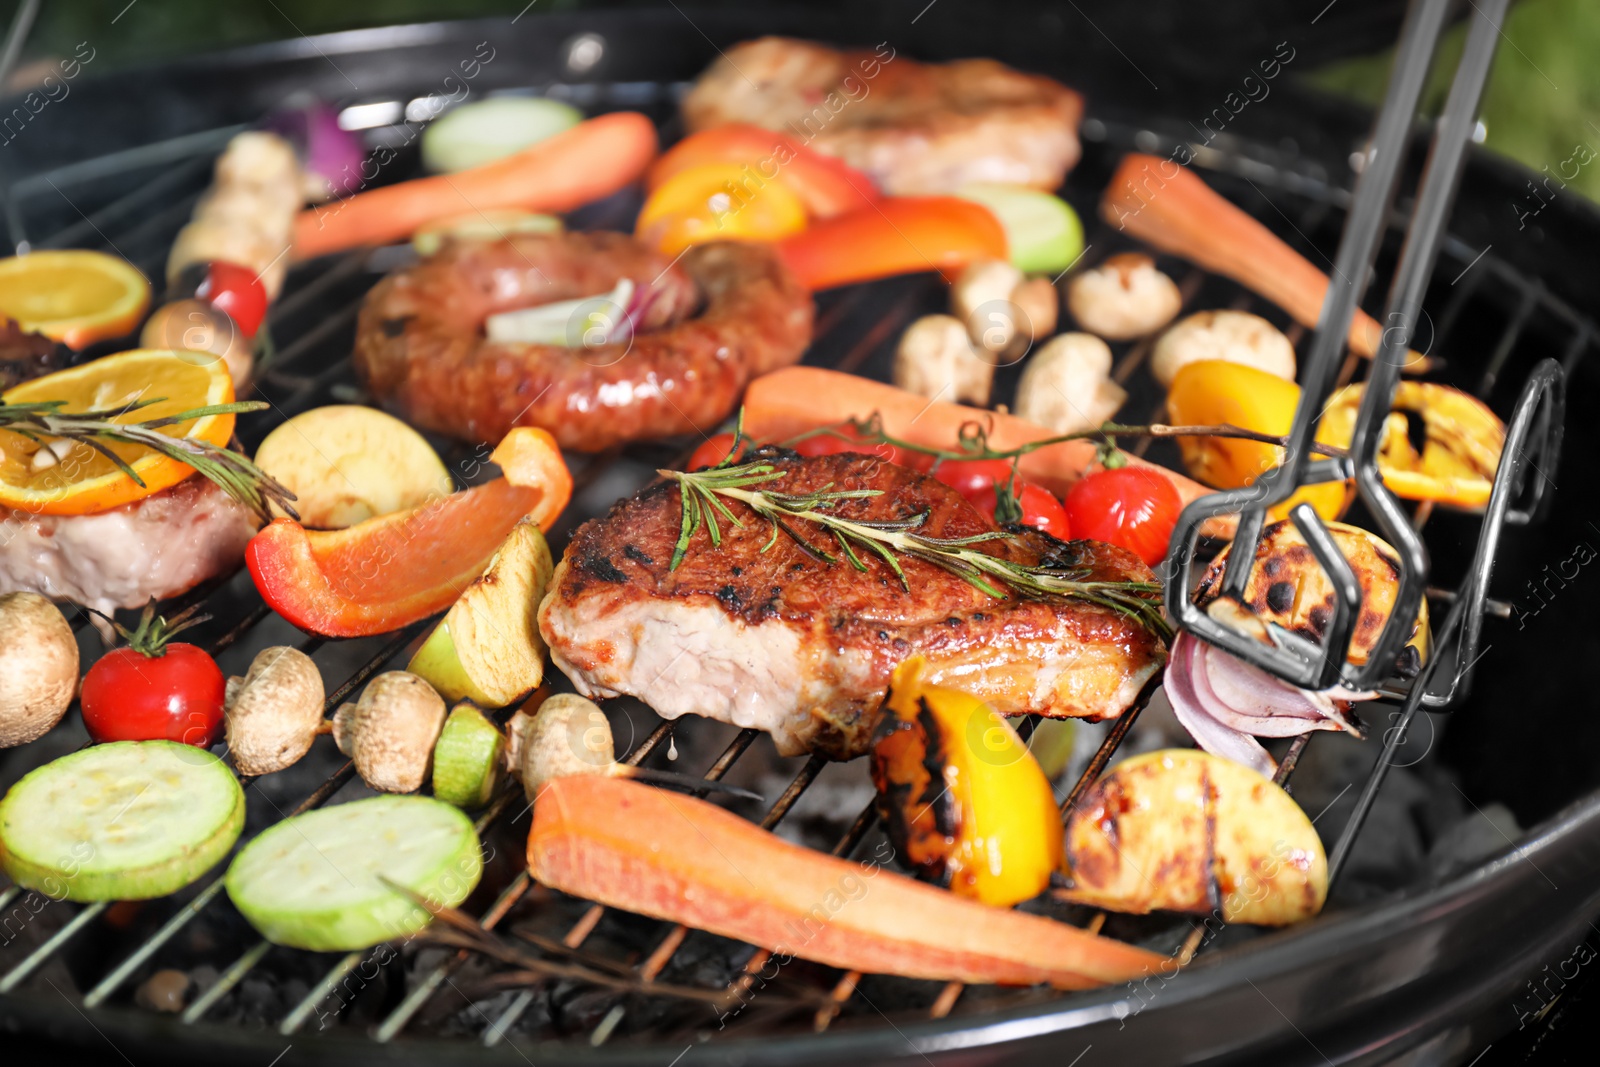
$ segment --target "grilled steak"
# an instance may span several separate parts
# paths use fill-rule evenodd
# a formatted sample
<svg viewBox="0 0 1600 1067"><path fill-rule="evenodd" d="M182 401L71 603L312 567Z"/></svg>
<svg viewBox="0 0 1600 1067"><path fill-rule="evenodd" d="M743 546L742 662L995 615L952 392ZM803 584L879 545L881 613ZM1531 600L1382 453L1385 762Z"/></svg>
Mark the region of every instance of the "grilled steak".
<svg viewBox="0 0 1600 1067"><path fill-rule="evenodd" d="M139 607L151 600L173 597L212 577L239 567L245 546L259 527L255 515L214 483L199 475L192 475L173 486L143 499L102 512L82 515L39 515L0 507L0 593L30 591L88 606L109 614L113 609Z"/></svg>
<svg viewBox="0 0 1600 1067"><path fill-rule="evenodd" d="M1055 189L1080 156L1077 128L1083 111L1080 95L1048 78L1026 74L985 58L927 65L897 54L887 43L874 51L841 51L821 44L782 37L767 37L729 47L698 79L681 104L690 131L744 122L781 132L868 173L886 193L901 194L949 193L970 182L1001 182Z"/></svg>
<svg viewBox="0 0 1600 1067"><path fill-rule="evenodd" d="M934 564L902 556L908 592L885 563L864 549L858 552L866 569L818 559L787 535L771 543L771 526L738 501L725 501L745 526L722 523L723 544L713 547L707 530L697 531L680 566L668 569L680 528L681 503L675 483L650 488L578 529L539 611L540 627L556 663L586 696L636 695L668 719L691 713L769 732L784 755L812 750L847 759L865 751L893 668L913 652L927 656L930 682L963 688L1005 713L1100 719L1121 714L1165 659L1161 640L1119 612L1074 598L996 598ZM808 458L774 450L766 453L785 476L772 487L788 493L875 488L882 495L838 503L832 513L850 519L891 520L928 512L921 531L937 537L963 537L997 529L953 489L916 471L858 453ZM1012 561L1075 568L1100 581L1151 581L1151 572L1131 553L1099 542L1059 542L1037 531L1017 529L979 549ZM813 527L797 531L816 547L843 557L830 537Z"/></svg>

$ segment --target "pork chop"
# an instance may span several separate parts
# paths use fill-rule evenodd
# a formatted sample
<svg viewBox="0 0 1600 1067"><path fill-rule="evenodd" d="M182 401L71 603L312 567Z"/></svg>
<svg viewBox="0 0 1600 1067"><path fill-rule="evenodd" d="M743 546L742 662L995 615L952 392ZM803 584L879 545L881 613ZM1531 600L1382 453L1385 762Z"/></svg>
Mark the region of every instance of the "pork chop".
<svg viewBox="0 0 1600 1067"><path fill-rule="evenodd" d="M787 535L771 540L771 525L737 501L725 501L745 526L723 523L720 548L700 529L677 569L669 568L682 516L679 489L671 483L651 487L577 530L539 610L539 626L557 665L590 697L637 696L667 719L690 713L768 731L785 756L813 750L843 760L865 752L893 667L915 652L928 658L928 681L976 694L1004 713L1104 719L1122 714L1166 658L1161 639L1124 614L1077 598L996 598L933 563L902 556L907 592L887 564L863 549L863 567L818 559ZM920 531L936 537L963 537L999 529L951 488L906 467L857 453L806 458L770 449L763 453L785 476L772 487L788 493L876 488L878 496L839 503L833 513L849 519L892 520L928 512ZM978 549L1017 562L1058 566L1104 581L1153 581L1152 572L1132 553L1097 541L1060 542L1036 530L1016 527ZM798 523L811 545L842 555L817 527Z"/></svg>

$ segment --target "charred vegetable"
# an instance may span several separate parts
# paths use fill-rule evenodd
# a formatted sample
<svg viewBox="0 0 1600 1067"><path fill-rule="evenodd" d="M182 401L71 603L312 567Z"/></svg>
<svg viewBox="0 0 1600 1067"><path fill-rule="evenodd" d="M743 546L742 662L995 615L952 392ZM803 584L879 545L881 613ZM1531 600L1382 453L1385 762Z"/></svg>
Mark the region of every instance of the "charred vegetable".
<svg viewBox="0 0 1600 1067"><path fill-rule="evenodd" d="M1398 385L1378 455L1378 463L1385 485L1400 498L1419 500L1432 500L1462 508L1481 508L1487 503L1505 440L1505 426L1484 403L1462 391L1438 384L1404 381ZM1342 388L1329 402L1318 439L1342 446L1349 444L1365 386L1359 383ZM1413 445L1408 428L1412 416L1421 421L1425 438L1420 451Z"/></svg>
<svg viewBox="0 0 1600 1067"><path fill-rule="evenodd" d="M1218 915L1223 921L1281 926L1317 915L1327 893L1327 867L1323 847L1308 817L1282 789L1249 769L1206 753L1189 750L1160 750L1119 763L1088 792L1069 818L1066 836L1067 864L1073 885L1065 894L1076 902L1138 915L1155 910Z"/></svg>
<svg viewBox="0 0 1600 1067"><path fill-rule="evenodd" d="M1061 834L1052 788L1027 747L1006 720L985 703L957 690L923 684L923 659L916 655L897 668L872 748L872 772L881 816L899 853L927 880L948 885L955 893L998 906L1010 906L1042 893L1061 860Z"/></svg>

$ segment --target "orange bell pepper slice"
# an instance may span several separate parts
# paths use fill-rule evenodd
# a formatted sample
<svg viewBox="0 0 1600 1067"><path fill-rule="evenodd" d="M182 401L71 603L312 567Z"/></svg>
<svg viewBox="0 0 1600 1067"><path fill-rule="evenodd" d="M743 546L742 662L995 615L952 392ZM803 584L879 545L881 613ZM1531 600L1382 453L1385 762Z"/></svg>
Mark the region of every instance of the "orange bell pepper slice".
<svg viewBox="0 0 1600 1067"><path fill-rule="evenodd" d="M808 230L779 242L780 256L803 283L815 290L907 273L936 270L950 274L977 260L1007 259L1007 239L1000 223L988 209L973 201L952 197L889 197L872 206L814 224Z"/></svg>
<svg viewBox="0 0 1600 1067"><path fill-rule="evenodd" d="M880 197L872 178L838 159L812 149L783 133L747 124L732 124L697 132L676 143L653 163L646 177L646 190L653 192L678 174L707 164L733 164L740 168L741 178L755 183L777 181L794 191L812 218L827 218L869 206Z"/></svg>
<svg viewBox="0 0 1600 1067"><path fill-rule="evenodd" d="M715 240L774 241L802 231L808 223L804 206L797 195L782 183L754 181L735 163L713 163L683 171L668 180L647 198L636 221L636 236L669 256L675 256L690 245Z"/></svg>
<svg viewBox="0 0 1600 1067"><path fill-rule="evenodd" d="M290 519L277 519L255 536L246 548L246 564L262 596L278 614L305 631L332 637L366 636L398 629L448 608L485 567L518 522L525 516L547 530L571 498L572 479L553 437L544 429L516 428L505 437L489 458L503 469L503 477L411 509L370 519L342 530L309 531Z"/></svg>

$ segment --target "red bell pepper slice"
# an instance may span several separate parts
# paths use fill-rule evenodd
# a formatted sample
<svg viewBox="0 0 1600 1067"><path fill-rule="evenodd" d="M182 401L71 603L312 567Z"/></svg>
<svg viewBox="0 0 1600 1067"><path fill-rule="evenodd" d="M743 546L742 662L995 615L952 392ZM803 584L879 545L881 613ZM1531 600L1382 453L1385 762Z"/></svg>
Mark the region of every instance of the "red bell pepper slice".
<svg viewBox="0 0 1600 1067"><path fill-rule="evenodd" d="M693 133L666 151L652 165L646 177L646 188L652 192L672 177L687 170L709 164L748 164L753 181L778 181L796 194L812 218L827 218L863 208L877 201L880 195L871 178L838 159L811 148L782 133L747 124L731 124Z"/></svg>
<svg viewBox="0 0 1600 1067"><path fill-rule="evenodd" d="M448 608L471 581L476 579L524 515L548 529L570 498L573 482L553 438L543 429L520 428L512 430L489 457L503 469L504 477L408 510L370 519L342 530L310 531L288 518L275 520L252 539L245 552L247 566L265 601L285 619L304 630L331 637L365 636L398 629Z"/></svg>
<svg viewBox="0 0 1600 1067"><path fill-rule="evenodd" d="M779 255L802 282L813 291L900 274L934 270L952 274L973 261L1007 258L1007 241L1000 223L988 209L972 201L953 197L890 197L870 207L818 223L778 244Z"/></svg>

